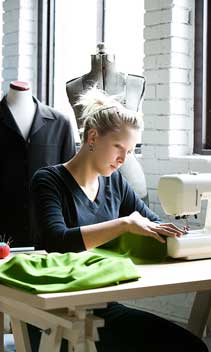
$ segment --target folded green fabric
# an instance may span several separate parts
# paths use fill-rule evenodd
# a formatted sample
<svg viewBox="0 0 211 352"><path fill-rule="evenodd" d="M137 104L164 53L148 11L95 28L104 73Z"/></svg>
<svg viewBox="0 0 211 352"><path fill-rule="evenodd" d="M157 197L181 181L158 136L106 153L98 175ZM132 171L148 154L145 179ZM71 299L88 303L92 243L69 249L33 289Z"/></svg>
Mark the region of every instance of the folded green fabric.
<svg viewBox="0 0 211 352"><path fill-rule="evenodd" d="M156 263L164 261L167 255L167 243L162 243L153 238L134 234L130 233L125 233L113 240L95 249L94 252L97 254L112 256L114 254L115 258L118 253L119 257L130 258L135 264L139 264Z"/></svg>
<svg viewBox="0 0 211 352"><path fill-rule="evenodd" d="M138 279L140 276L137 269L130 259L124 258L120 258L119 255L110 257L88 252L80 253L67 253L63 254L57 253L51 253L46 255L38 254L18 254L0 266L0 283L11 286L14 286L32 293L47 293L73 291L97 288L107 286Z"/></svg>

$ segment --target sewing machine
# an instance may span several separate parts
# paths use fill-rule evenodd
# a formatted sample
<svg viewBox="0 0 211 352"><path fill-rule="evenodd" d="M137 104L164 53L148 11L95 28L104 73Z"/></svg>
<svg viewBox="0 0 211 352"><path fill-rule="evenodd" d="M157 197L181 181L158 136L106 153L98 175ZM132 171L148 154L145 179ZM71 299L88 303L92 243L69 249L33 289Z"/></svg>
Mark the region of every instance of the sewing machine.
<svg viewBox="0 0 211 352"><path fill-rule="evenodd" d="M186 218L191 215L197 215L201 210L201 203L202 199L207 199L208 201L207 205L205 223L204 227L198 230L192 230L181 237L169 238L167 240L167 249L169 257L178 258L183 258L187 260L205 258L211 258L211 174L207 173L191 173L189 174L179 174L165 175L160 178L158 189L158 193L161 204L166 214L175 216L177 218Z"/></svg>

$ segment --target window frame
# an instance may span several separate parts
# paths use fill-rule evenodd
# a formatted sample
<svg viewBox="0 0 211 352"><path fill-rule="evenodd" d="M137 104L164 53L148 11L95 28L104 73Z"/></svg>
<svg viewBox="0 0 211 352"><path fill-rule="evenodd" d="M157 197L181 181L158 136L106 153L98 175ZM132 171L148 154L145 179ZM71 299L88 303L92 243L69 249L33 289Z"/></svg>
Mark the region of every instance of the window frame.
<svg viewBox="0 0 211 352"><path fill-rule="evenodd" d="M54 51L55 35L54 37L55 29L55 0L38 0L38 27L37 31L38 41L37 76L37 98L42 102L47 105L54 106Z"/></svg>
<svg viewBox="0 0 211 352"><path fill-rule="evenodd" d="M207 0L195 0L195 37L194 58L195 62L194 69L194 153L205 155L211 155L211 134L207 133L211 130L211 107L207 98L211 93L211 83L209 79L211 72L207 64L211 58L211 44L208 39L211 38L211 6Z"/></svg>

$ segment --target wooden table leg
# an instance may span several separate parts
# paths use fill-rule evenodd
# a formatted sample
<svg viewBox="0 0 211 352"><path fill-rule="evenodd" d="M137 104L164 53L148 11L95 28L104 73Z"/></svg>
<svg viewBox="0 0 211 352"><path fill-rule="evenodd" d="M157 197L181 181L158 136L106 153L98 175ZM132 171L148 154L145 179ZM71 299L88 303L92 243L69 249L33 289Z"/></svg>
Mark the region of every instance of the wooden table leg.
<svg viewBox="0 0 211 352"><path fill-rule="evenodd" d="M0 352L3 352L4 350L4 313L0 312Z"/></svg>
<svg viewBox="0 0 211 352"><path fill-rule="evenodd" d="M12 331L14 336L16 349L17 352L31 352L31 347L28 332L26 323L15 318L11 317L11 321Z"/></svg>
<svg viewBox="0 0 211 352"><path fill-rule="evenodd" d="M45 352L49 350L50 347L51 352L58 352L60 351L62 336L63 328L59 326L53 329L50 329L49 333L43 332L41 338L40 346L39 348L39 352Z"/></svg>
<svg viewBox="0 0 211 352"><path fill-rule="evenodd" d="M207 291L197 292L193 304L190 316L188 323L188 329L196 335L203 338L203 334L205 329L209 314L211 306L211 290Z"/></svg>
<svg viewBox="0 0 211 352"><path fill-rule="evenodd" d="M102 319L94 316L90 306L81 308L70 309L66 308L51 310L44 310L33 307L29 307L25 304L21 302L18 303L12 299L5 298L1 300L0 304L1 311L3 311L11 316L11 323L17 352L31 352L30 342L26 323L36 326L43 331L38 352L47 352L50 346L51 352L59 352L62 338L65 338L69 343L69 351L80 352L96 352L95 341L99 338L97 329L105 324Z"/></svg>

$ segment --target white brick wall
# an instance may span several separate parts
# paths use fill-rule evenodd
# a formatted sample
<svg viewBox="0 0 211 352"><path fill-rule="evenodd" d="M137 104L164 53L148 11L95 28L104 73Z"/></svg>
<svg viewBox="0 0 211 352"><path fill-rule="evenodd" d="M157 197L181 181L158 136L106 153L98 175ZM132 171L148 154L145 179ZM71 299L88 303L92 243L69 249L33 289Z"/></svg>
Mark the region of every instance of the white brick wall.
<svg viewBox="0 0 211 352"><path fill-rule="evenodd" d="M193 68L194 64L193 37L194 0L145 0L145 27L144 31L145 47L144 72L147 82L146 92L143 107L145 126L143 134L143 146L140 161L145 172L149 196L150 208L168 221L176 221L171 217L166 217L161 207L157 194L157 187L161 174L195 171L202 172L211 172L211 156L193 155ZM190 294L160 297L151 299L137 300L131 304L180 322L187 322L194 295ZM198 218L191 221L192 227L201 227L204 223L206 203L203 208Z"/></svg>
<svg viewBox="0 0 211 352"><path fill-rule="evenodd" d="M159 9L159 10L163 9L167 9L176 5L180 6L182 8L190 8L188 7L192 6L192 0L156 0L146 0L145 3L145 9L150 11Z"/></svg>
<svg viewBox="0 0 211 352"><path fill-rule="evenodd" d="M187 159L183 160L182 156L192 155L193 146L193 42L193 27L191 20L193 17L194 5L194 1L164 0L157 1L145 0L145 27L144 31L145 47L144 73L147 83L146 93L143 105L144 118L145 122L145 130L143 133L143 155L141 161L148 180L149 176L150 182L147 181L150 199L150 207L158 209L161 215L162 211L159 207L159 202L154 193L156 193L156 186L151 180L154 176L157 180L163 173L182 172L188 172L190 168L190 164ZM177 161L175 157L181 157Z"/></svg>
<svg viewBox="0 0 211 352"><path fill-rule="evenodd" d="M3 94L7 93L11 80L17 80L26 81L30 83L33 93L36 93L37 51L37 24L36 20L37 14L37 0L4 0L3 8L4 12L3 17L4 24L3 25L3 68L2 72L3 82L2 86Z"/></svg>
<svg viewBox="0 0 211 352"><path fill-rule="evenodd" d="M150 199L150 204L151 208L157 209L158 213L164 215L158 200L154 195L157 186L152 182L153 176L157 180L162 174L166 173L195 171L202 172L211 172L211 157L205 157L193 155L193 84L194 48L193 39L194 0L163 0L157 1L149 0L145 0L145 27L144 31L145 47L144 72L147 83L146 92L143 104L145 127L143 134L143 151L141 160L146 176Z"/></svg>

